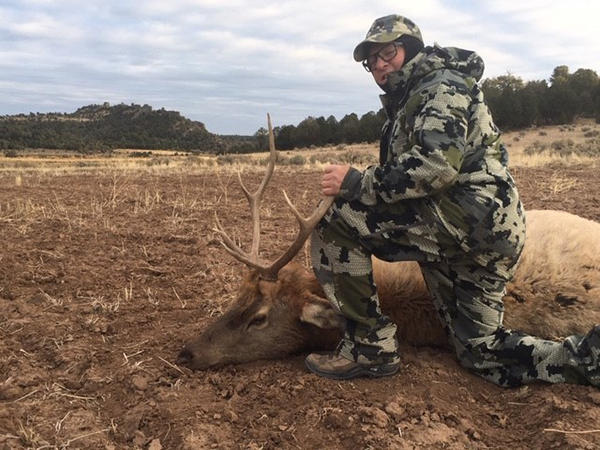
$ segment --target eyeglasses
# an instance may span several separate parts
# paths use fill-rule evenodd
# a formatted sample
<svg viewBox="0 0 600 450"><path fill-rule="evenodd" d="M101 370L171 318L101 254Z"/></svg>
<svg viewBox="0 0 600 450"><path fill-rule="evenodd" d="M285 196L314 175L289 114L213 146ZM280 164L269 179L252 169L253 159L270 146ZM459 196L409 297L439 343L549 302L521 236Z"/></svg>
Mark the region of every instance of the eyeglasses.
<svg viewBox="0 0 600 450"><path fill-rule="evenodd" d="M373 68L376 64L378 58L384 61L384 62L388 62L394 58L397 54L397 45L394 43L390 43L392 44L386 46L379 51L369 56L361 63L367 72L372 72Z"/></svg>

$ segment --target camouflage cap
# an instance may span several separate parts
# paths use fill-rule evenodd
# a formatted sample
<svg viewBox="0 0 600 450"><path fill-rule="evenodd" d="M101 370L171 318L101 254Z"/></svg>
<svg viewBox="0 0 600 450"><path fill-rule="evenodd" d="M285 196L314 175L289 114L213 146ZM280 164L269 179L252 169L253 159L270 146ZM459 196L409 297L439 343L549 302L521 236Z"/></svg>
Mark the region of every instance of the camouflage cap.
<svg viewBox="0 0 600 450"><path fill-rule="evenodd" d="M411 36L423 42L421 33L417 25L409 19L399 15L389 15L375 20L368 32L365 38L354 50L354 60L360 62L367 58L367 52L368 48L371 43L386 43L394 41L402 36L407 35Z"/></svg>

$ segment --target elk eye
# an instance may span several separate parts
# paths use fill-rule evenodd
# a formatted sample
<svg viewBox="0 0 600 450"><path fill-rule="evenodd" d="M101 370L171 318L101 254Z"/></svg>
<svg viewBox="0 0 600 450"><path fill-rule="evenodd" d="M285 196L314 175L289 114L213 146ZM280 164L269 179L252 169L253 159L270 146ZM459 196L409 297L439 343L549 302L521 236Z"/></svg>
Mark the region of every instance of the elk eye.
<svg viewBox="0 0 600 450"><path fill-rule="evenodd" d="M253 318L248 325L248 328L253 327L257 327L262 325L266 323L267 317L266 315L262 314Z"/></svg>

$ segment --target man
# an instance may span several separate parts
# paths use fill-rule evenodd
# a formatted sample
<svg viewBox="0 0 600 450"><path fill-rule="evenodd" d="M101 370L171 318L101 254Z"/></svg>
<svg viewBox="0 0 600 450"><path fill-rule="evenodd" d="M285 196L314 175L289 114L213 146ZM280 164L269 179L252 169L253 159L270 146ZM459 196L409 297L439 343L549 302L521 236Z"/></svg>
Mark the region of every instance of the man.
<svg viewBox="0 0 600 450"><path fill-rule="evenodd" d="M349 166L333 165L326 169L322 182L323 195L336 195L335 203L314 232L312 240L312 260L315 273L344 325L344 336L335 352L324 354L310 354L305 361L308 369L320 376L336 379L347 379L361 376L380 377L396 374L399 366L396 326L381 312L372 274L371 255L387 261L415 260L419 263L436 308L462 365L501 386L515 386L534 381L600 383L600 326L585 336L572 336L560 343L537 339L502 327L505 285L511 278L523 247L525 232L525 215L513 180L507 168L508 157L478 84L483 72L483 61L476 53L455 48L425 47L419 28L409 19L394 14L376 20L354 52L354 59L361 62L385 94L381 97L388 119L383 128L380 149L380 163L361 172Z"/></svg>

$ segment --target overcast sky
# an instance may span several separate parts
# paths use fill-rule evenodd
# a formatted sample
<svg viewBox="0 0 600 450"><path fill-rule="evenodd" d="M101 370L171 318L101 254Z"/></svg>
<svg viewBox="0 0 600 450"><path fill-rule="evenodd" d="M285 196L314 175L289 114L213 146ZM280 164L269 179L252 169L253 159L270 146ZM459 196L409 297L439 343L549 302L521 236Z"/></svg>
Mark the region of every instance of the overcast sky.
<svg viewBox="0 0 600 450"><path fill-rule="evenodd" d="M485 59L487 78L509 73L527 80L548 79L557 65L568 65L572 73L580 67L600 72L600 3L596 0L477 0L413 0L397 1L373 0L169 0L0 0L0 115L36 112L73 112L81 106L103 102L144 104L176 111L193 120L202 121L210 132L222 134L252 134L265 125L267 111L271 114L274 126L298 123L308 116L334 116L339 120L348 113L362 114L379 109L379 89L352 56L353 48L360 42L375 18L392 13L404 14L419 25L427 45L455 46L477 51Z"/></svg>

